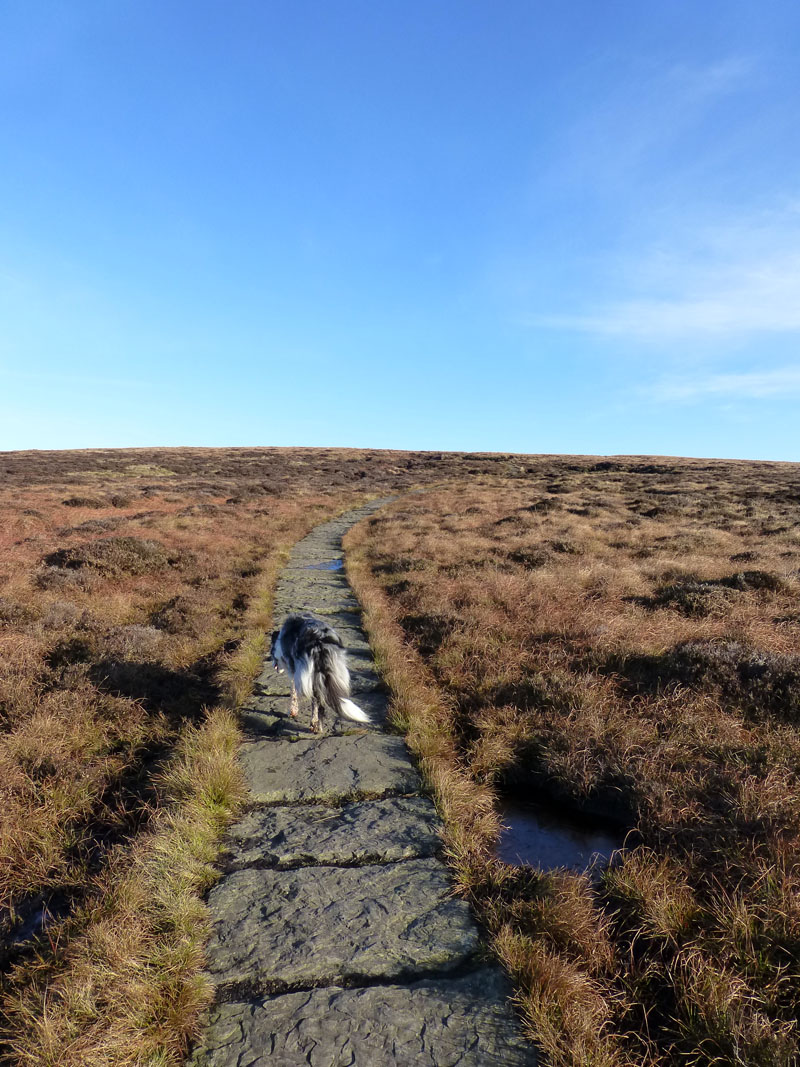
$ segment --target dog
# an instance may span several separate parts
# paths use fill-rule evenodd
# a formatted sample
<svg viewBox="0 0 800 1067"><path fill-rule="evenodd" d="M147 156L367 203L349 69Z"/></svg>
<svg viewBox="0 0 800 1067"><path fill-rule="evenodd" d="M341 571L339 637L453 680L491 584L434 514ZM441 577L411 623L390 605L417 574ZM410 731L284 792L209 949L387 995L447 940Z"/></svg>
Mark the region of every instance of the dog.
<svg viewBox="0 0 800 1067"><path fill-rule="evenodd" d="M343 644L338 634L329 624L310 613L288 615L279 630L273 631L270 652L274 667L279 673L288 672L292 689L290 713L293 718L298 715L299 693L311 700L312 712L311 728L314 733L322 732L321 719L327 706L341 717L365 724L371 721L365 712L350 699L350 678Z"/></svg>

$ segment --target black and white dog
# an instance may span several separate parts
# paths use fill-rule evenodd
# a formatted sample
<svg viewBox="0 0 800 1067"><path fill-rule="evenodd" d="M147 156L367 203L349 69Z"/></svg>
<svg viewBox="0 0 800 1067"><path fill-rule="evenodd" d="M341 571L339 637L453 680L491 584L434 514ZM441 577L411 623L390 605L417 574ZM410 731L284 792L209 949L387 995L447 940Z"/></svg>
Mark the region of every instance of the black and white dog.
<svg viewBox="0 0 800 1067"><path fill-rule="evenodd" d="M311 700L312 710L311 730L316 733L321 732L320 716L324 715L325 706L341 716L362 723L371 722L366 713L348 698L350 693L350 680L345 651L341 639L332 627L322 620L309 613L288 615L280 630L273 631L270 653L275 669L280 672L287 671L291 680L292 690L290 714L294 718L298 713L298 693Z"/></svg>

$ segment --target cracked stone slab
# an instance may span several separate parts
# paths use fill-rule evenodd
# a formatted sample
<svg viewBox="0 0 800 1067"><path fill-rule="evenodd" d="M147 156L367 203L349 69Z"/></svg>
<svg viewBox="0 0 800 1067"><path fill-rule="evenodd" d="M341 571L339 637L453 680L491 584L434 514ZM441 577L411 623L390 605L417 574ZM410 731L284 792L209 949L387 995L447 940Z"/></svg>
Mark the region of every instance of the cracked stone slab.
<svg viewBox="0 0 800 1067"><path fill-rule="evenodd" d="M340 803L364 797L376 798L389 795L422 792L422 780L411 764L404 741L400 737L366 731L358 735L350 735L303 738L294 741L266 739L243 746L240 757L250 789L250 801L255 804L311 802Z"/></svg>
<svg viewBox="0 0 800 1067"><path fill-rule="evenodd" d="M236 870L255 865L278 867L300 866L306 864L353 865L357 863L385 863L434 855L440 844L439 820L432 802L426 797L413 796L358 802L335 808L316 805L265 808L249 812L229 830L226 848L230 869Z"/></svg>
<svg viewBox="0 0 800 1067"><path fill-rule="evenodd" d="M537 1060L531 1045L521 1037L521 1027L506 1002L511 991L504 977L495 969L486 969L461 978L417 982L408 986L385 985L356 989L327 988L223 1005L211 1013L209 1026L190 1062L191 1067L248 1067L268 1063L277 1067L450 1067L534 1067Z"/></svg>
<svg viewBox="0 0 800 1067"><path fill-rule="evenodd" d="M248 736L255 739L266 734L286 740L322 740L331 735L351 735L365 733L371 729L380 728L386 717L388 702L386 695L381 688L353 692L353 698L371 720L368 725L326 713L324 717L325 738L313 733L311 729L311 709L304 700L300 701L300 712L297 718L290 718L290 696L275 696L251 701L239 711L240 722Z"/></svg>
<svg viewBox="0 0 800 1067"><path fill-rule="evenodd" d="M229 990L243 989L270 992L280 988L422 977L427 972L443 973L463 966L477 951L480 939L466 903L454 897L444 866L437 859L429 858L353 868L307 867L285 871L251 869L232 872L212 889L208 902L215 921L207 950L210 972L217 985Z"/></svg>
<svg viewBox="0 0 800 1067"><path fill-rule="evenodd" d="M274 735L283 727L284 715L251 707L240 709L239 714L239 722L245 734L251 737L256 737L266 735Z"/></svg>

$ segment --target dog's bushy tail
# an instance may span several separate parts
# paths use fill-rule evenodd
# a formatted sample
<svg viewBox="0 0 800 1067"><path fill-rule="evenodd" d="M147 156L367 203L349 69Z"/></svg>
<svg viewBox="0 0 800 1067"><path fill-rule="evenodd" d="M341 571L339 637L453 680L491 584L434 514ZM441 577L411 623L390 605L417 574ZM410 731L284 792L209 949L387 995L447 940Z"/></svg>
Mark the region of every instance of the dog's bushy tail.
<svg viewBox="0 0 800 1067"><path fill-rule="evenodd" d="M340 647L326 642L317 651L314 676L314 684L318 687L316 698L343 717L359 722L367 723L371 721L365 712L349 698L350 692L350 680L344 652Z"/></svg>

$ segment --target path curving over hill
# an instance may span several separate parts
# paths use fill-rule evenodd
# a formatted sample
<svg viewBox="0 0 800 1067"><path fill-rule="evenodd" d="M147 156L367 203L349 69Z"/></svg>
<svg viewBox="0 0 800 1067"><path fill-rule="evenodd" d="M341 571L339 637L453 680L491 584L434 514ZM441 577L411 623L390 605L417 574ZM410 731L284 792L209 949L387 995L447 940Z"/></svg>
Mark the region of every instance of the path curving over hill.
<svg viewBox="0 0 800 1067"><path fill-rule="evenodd" d="M508 1002L510 987L499 969L488 964L466 902L453 896L446 868L438 857L439 821L401 738L382 731L387 699L361 626L358 605L342 570L342 534L381 505L380 500L320 526L296 545L276 590L275 625L290 611L310 610L331 622L347 646L355 701L374 719L371 729L353 729L349 722L322 738L311 734L309 708L290 720L288 681L266 664L244 716L246 739L241 756L251 791L247 811L228 834L225 875L209 894L215 929L208 950L209 968L218 993L205 1030L188 1063L193 1067L250 1067L256 1065L331 1067L529 1067L537 1061Z"/></svg>

